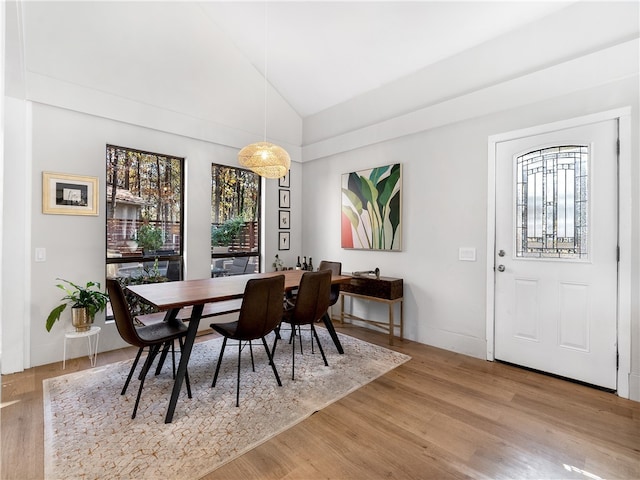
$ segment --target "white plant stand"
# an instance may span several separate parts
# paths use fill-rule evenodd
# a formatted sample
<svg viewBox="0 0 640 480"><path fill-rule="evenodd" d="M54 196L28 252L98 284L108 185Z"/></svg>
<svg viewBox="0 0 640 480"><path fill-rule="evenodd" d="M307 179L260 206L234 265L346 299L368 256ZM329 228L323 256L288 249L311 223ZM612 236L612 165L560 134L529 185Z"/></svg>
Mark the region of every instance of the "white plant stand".
<svg viewBox="0 0 640 480"><path fill-rule="evenodd" d="M63 354L63 371L66 366L66 354L67 340L69 339L86 338L88 345L88 354L92 367L95 367L97 358L98 344L101 327L93 326L88 330L80 332L75 331L67 332L65 334ZM91 338L95 336L95 340L93 343Z"/></svg>

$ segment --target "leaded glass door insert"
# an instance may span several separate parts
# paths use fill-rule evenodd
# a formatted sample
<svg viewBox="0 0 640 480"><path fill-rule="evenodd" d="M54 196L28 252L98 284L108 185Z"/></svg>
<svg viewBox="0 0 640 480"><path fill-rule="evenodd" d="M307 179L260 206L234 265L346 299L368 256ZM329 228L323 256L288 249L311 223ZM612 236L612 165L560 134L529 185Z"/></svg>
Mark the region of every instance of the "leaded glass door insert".
<svg viewBox="0 0 640 480"><path fill-rule="evenodd" d="M567 145L546 148L529 152L516 158L516 256L533 258L588 259L588 179L589 147L582 145Z"/></svg>

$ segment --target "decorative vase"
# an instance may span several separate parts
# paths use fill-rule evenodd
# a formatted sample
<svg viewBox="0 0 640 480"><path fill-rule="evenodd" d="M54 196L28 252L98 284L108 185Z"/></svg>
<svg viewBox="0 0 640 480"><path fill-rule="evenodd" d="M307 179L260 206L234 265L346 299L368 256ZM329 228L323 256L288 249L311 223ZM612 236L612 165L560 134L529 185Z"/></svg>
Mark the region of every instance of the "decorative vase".
<svg viewBox="0 0 640 480"><path fill-rule="evenodd" d="M91 326L94 321L94 317L90 316L86 307L74 307L71 309L72 313L72 324L75 328L77 332L84 332L90 330Z"/></svg>

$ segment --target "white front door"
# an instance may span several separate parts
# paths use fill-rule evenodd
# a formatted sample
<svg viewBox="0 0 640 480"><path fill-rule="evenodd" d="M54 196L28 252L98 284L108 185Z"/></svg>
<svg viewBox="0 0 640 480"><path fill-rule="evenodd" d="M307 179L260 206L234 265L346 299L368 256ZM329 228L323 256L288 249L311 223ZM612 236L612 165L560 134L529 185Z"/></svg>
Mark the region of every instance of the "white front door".
<svg viewBox="0 0 640 480"><path fill-rule="evenodd" d="M495 359L505 361L611 389L616 389L617 365L617 257L618 227L617 204L617 120L610 120L573 128L496 143L495 336Z"/></svg>

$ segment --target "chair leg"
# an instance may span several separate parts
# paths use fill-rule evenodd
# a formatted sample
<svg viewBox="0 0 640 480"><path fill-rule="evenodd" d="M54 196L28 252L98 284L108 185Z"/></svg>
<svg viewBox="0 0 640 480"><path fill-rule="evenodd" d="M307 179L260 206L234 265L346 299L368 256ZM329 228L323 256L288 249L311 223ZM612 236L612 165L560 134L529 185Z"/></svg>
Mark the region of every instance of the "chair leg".
<svg viewBox="0 0 640 480"><path fill-rule="evenodd" d="M144 384L145 379L147 374L150 369L152 362L145 362L145 363L141 372L140 384L133 412L131 418L135 419ZM151 356L151 351L147 359L148 360ZM155 352L156 354L158 350L156 347Z"/></svg>
<svg viewBox="0 0 640 480"><path fill-rule="evenodd" d="M220 366L224 352L226 345L227 341L227 337L223 337L223 342L220 353L215 372L213 380L211 387L213 387L216 385L217 379L219 372Z"/></svg>
<svg viewBox="0 0 640 480"><path fill-rule="evenodd" d="M172 339L171 344L172 364L172 378L175 379L176 370L175 365L175 343ZM159 367L161 365L160 361L159 363Z"/></svg>
<svg viewBox="0 0 640 480"><path fill-rule="evenodd" d="M304 354L303 351L302 333L301 326L299 325L296 327L298 328L298 332L297 335L299 336L300 352L302 356Z"/></svg>
<svg viewBox="0 0 640 480"><path fill-rule="evenodd" d="M249 347L251 356L252 366L252 371L255 372L255 368L253 352L252 347L252 342L253 341L249 340Z"/></svg>
<svg viewBox="0 0 640 480"><path fill-rule="evenodd" d="M155 359L160 349L160 345L154 345L149 348L149 353L145 361L143 368L140 373L138 377L139 380L142 380L143 371L149 371L153 362Z"/></svg>
<svg viewBox="0 0 640 480"><path fill-rule="evenodd" d="M291 332L289 342L289 344L292 344L293 339L296 335L300 337L300 346L301 354L303 354L303 347L301 339L302 341L301 328L299 324L297 327L297 334L296 331L296 326L293 324L291 324Z"/></svg>
<svg viewBox="0 0 640 480"><path fill-rule="evenodd" d="M315 354L314 347L314 336L312 335L310 335L311 339L311 353L314 354Z"/></svg>
<svg viewBox="0 0 640 480"><path fill-rule="evenodd" d="M161 371L164 364L164 362L168 353L169 347L170 347L169 342L165 342L161 355L156 368L155 375L159 375ZM175 364L174 362L173 377L174 379L175 377Z"/></svg>
<svg viewBox="0 0 640 480"><path fill-rule="evenodd" d="M123 388L121 392L121 396L125 394L136 367L140 358L141 355L144 349L142 346L138 351L138 352L131 368L126 381Z"/></svg>
<svg viewBox="0 0 640 480"><path fill-rule="evenodd" d="M271 366L279 386L282 386L282 384L278 373L274 361L273 363L273 358L270 352L266 341L264 337L262 337L262 342L268 357L269 361L269 363Z"/></svg>
<svg viewBox="0 0 640 480"><path fill-rule="evenodd" d="M275 351L278 340L279 339L281 338L279 332L280 328L278 326L274 341L271 351L271 359L272 357L272 360L275 355Z"/></svg>
<svg viewBox="0 0 640 480"><path fill-rule="evenodd" d="M292 338L292 380L295 380L295 334Z"/></svg>
<svg viewBox="0 0 640 480"><path fill-rule="evenodd" d="M324 352L315 328L313 324L311 324L311 328L313 335L315 338L322 356L325 366L329 366Z"/></svg>
<svg viewBox="0 0 640 480"><path fill-rule="evenodd" d="M240 340L238 343L238 347L237 378L236 400L236 407L239 407L239 397L240 383L241 361L242 343Z"/></svg>

